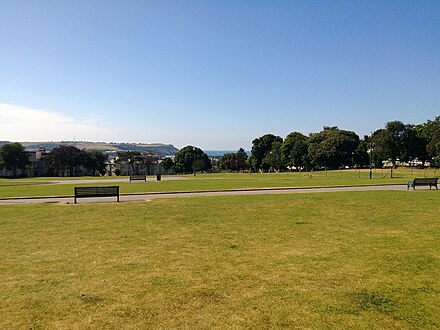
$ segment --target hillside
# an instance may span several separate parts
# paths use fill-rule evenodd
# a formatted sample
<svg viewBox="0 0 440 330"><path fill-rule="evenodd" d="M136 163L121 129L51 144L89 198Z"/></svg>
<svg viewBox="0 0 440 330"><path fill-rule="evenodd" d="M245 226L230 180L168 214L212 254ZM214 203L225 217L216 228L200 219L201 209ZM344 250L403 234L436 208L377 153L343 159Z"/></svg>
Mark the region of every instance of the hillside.
<svg viewBox="0 0 440 330"><path fill-rule="evenodd" d="M45 148L47 152L61 145L72 145L80 149L94 150L105 151L136 151L151 152L157 154L161 156L174 156L179 149L178 149L172 145L163 144L159 143L151 144L123 143L88 142L80 141L63 141L59 142L19 142L28 150L37 150L40 148ZM0 145L10 143L6 141L1 141Z"/></svg>

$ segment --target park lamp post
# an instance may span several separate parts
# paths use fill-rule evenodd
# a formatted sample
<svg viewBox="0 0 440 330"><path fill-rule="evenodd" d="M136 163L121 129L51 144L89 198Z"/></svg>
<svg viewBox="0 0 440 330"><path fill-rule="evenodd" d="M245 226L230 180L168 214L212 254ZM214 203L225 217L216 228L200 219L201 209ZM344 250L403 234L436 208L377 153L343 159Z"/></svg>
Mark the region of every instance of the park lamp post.
<svg viewBox="0 0 440 330"><path fill-rule="evenodd" d="M369 147L367 151L369 155L369 178L372 179L372 162L373 144L371 138L372 134L370 132L370 135L365 135L364 138L365 141L368 141L369 145Z"/></svg>
<svg viewBox="0 0 440 330"><path fill-rule="evenodd" d="M370 156L370 179L374 178L373 177L373 142L371 138L371 136L374 134L370 133L369 139L370 145L370 149L369 147L368 152Z"/></svg>
<svg viewBox="0 0 440 330"><path fill-rule="evenodd" d="M196 176L196 166L195 168L196 164L196 147L193 147L193 175Z"/></svg>
<svg viewBox="0 0 440 330"><path fill-rule="evenodd" d="M157 160L158 166L157 181L161 181L161 165L162 159L159 159Z"/></svg>

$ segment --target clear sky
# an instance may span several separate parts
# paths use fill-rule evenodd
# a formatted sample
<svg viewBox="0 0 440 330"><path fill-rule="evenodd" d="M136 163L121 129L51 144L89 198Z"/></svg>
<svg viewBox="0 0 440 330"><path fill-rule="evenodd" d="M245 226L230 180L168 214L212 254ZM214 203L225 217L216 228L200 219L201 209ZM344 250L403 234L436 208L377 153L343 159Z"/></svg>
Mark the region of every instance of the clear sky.
<svg viewBox="0 0 440 330"><path fill-rule="evenodd" d="M180 148L190 144L206 149L249 149L254 138L270 133L284 137L293 130L305 133L318 132L326 125L354 131L361 136L384 126L387 121L396 120L417 125L440 114L440 1L362 1L307 0L301 1L187 0L183 1L89 0L0 0L0 141L78 140L118 142L168 143Z"/></svg>

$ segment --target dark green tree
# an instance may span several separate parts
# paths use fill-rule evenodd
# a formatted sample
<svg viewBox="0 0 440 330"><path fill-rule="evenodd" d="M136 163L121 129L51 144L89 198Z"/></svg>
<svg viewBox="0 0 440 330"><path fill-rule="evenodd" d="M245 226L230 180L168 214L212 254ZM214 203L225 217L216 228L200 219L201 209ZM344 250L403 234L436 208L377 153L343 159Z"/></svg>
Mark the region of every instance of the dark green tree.
<svg viewBox="0 0 440 330"><path fill-rule="evenodd" d="M353 160L354 154L359 144L359 137L352 131L341 130L336 127L324 127L323 131L311 134L308 140L308 156L313 166L318 168L323 167L332 168L336 169L342 166L349 166L353 164Z"/></svg>
<svg viewBox="0 0 440 330"><path fill-rule="evenodd" d="M304 135L298 132L292 132L285 138L283 143L281 147L281 156L283 164L287 167L291 167L302 168L307 166L308 146L307 142L308 138Z"/></svg>
<svg viewBox="0 0 440 330"><path fill-rule="evenodd" d="M161 167L166 171L170 171L173 167L174 166L174 162L172 158L168 157L162 159Z"/></svg>
<svg viewBox="0 0 440 330"><path fill-rule="evenodd" d="M263 161L268 154L272 151L277 151L277 147L273 150L273 145L276 141L282 144L283 141L281 137L270 134L266 134L252 141L252 146L250 160L250 164L254 171L257 171L261 169L265 169L265 170L269 169L271 164L277 168L281 167L281 164L274 164L273 161L275 157L269 156L264 163L263 167Z"/></svg>
<svg viewBox="0 0 440 330"><path fill-rule="evenodd" d="M372 136L372 140L374 148L374 156L380 160L390 160L395 167L397 160L404 161L408 161L417 158L426 159L425 146L426 144L421 137L417 136L416 132L413 125L406 125L399 121L393 121L387 123L385 127L374 132Z"/></svg>
<svg viewBox="0 0 440 330"><path fill-rule="evenodd" d="M10 143L4 145L0 147L0 161L3 166L8 170L13 171L15 177L18 169L24 169L29 162L29 158L23 146L19 143Z"/></svg>
<svg viewBox="0 0 440 330"><path fill-rule="evenodd" d="M85 167L95 175L100 174L100 175L104 175L105 174L105 170L106 162L108 158L106 154L103 152L95 150L90 150L92 151L87 151L84 156L85 156L84 163Z"/></svg>
<svg viewBox="0 0 440 330"><path fill-rule="evenodd" d="M194 173L194 174L198 171L205 171L211 169L212 166L209 158L205 152L199 148L190 145L183 148L176 153L174 160L174 171L177 173L181 173L185 174L190 173Z"/></svg>
<svg viewBox="0 0 440 330"><path fill-rule="evenodd" d="M279 171L282 168L284 168L282 160L282 156L281 151L282 143L283 142L278 140L273 142L270 150L265 156L262 161L262 168L265 170L275 170Z"/></svg>
<svg viewBox="0 0 440 330"><path fill-rule="evenodd" d="M226 153L219 159L217 163L217 167L221 170L232 170L231 167L232 162L235 155L234 153Z"/></svg>
<svg viewBox="0 0 440 330"><path fill-rule="evenodd" d="M434 161L435 165L438 166L440 165L440 116L438 116L433 120L427 120L427 122L415 126L415 130L418 137L422 139L426 144L426 159L429 160Z"/></svg>
<svg viewBox="0 0 440 330"><path fill-rule="evenodd" d="M239 148L236 154L237 154L237 156L245 160L245 162L248 158L248 155L247 154L243 148Z"/></svg>
<svg viewBox="0 0 440 330"><path fill-rule="evenodd" d="M50 170L52 174L57 175L61 171L62 175L64 175L64 171L68 170L70 176L75 176L79 175L80 171L80 167L85 164L85 161L87 156L87 152L74 146L68 145L61 145L53 149L46 158L47 165Z"/></svg>
<svg viewBox="0 0 440 330"><path fill-rule="evenodd" d="M248 157L246 153L243 148L241 148L236 152L238 153L227 153L222 156L219 160L217 165L220 169L224 170L233 171L240 171L245 169L247 165L247 159Z"/></svg>
<svg viewBox="0 0 440 330"><path fill-rule="evenodd" d="M355 151L354 152L354 158L353 156L354 165L362 167L367 166L369 166L370 160L369 154L368 151L370 147L369 141L369 137L367 136L365 140L365 138L360 140L358 145Z"/></svg>

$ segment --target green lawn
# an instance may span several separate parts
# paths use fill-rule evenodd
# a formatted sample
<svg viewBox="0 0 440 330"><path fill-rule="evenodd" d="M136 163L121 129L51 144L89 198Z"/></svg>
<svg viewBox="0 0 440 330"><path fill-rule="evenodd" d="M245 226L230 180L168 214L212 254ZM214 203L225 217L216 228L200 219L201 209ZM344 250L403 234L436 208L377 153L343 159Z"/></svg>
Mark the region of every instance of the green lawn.
<svg viewBox="0 0 440 330"><path fill-rule="evenodd" d="M0 298L0 329L69 328L81 329L220 328L268 328L349 329L431 329L440 328L440 192L424 191L322 193L312 194L210 197L158 200L152 202L66 205L50 204L0 206Z"/></svg>
<svg viewBox="0 0 440 330"><path fill-rule="evenodd" d="M374 170L373 179L369 179L369 170L357 171L353 170L335 171L324 171L309 173L312 177L299 173L245 174L199 174L195 177L191 175L182 176L183 180L178 180L155 182L129 182L117 183L111 183L106 180L119 177L104 177L99 185L119 185L121 194L155 192L190 191L237 189L286 187L312 187L379 184L404 184L412 177L437 176L438 171L434 169L427 170L405 169L399 169L394 171L392 179L388 170ZM51 181L59 180L70 181L74 179L100 179L91 177L82 178L47 178L25 179L0 179L0 198L15 197L50 196L73 196L73 187L79 184L51 184ZM88 185L98 185L94 183Z"/></svg>

